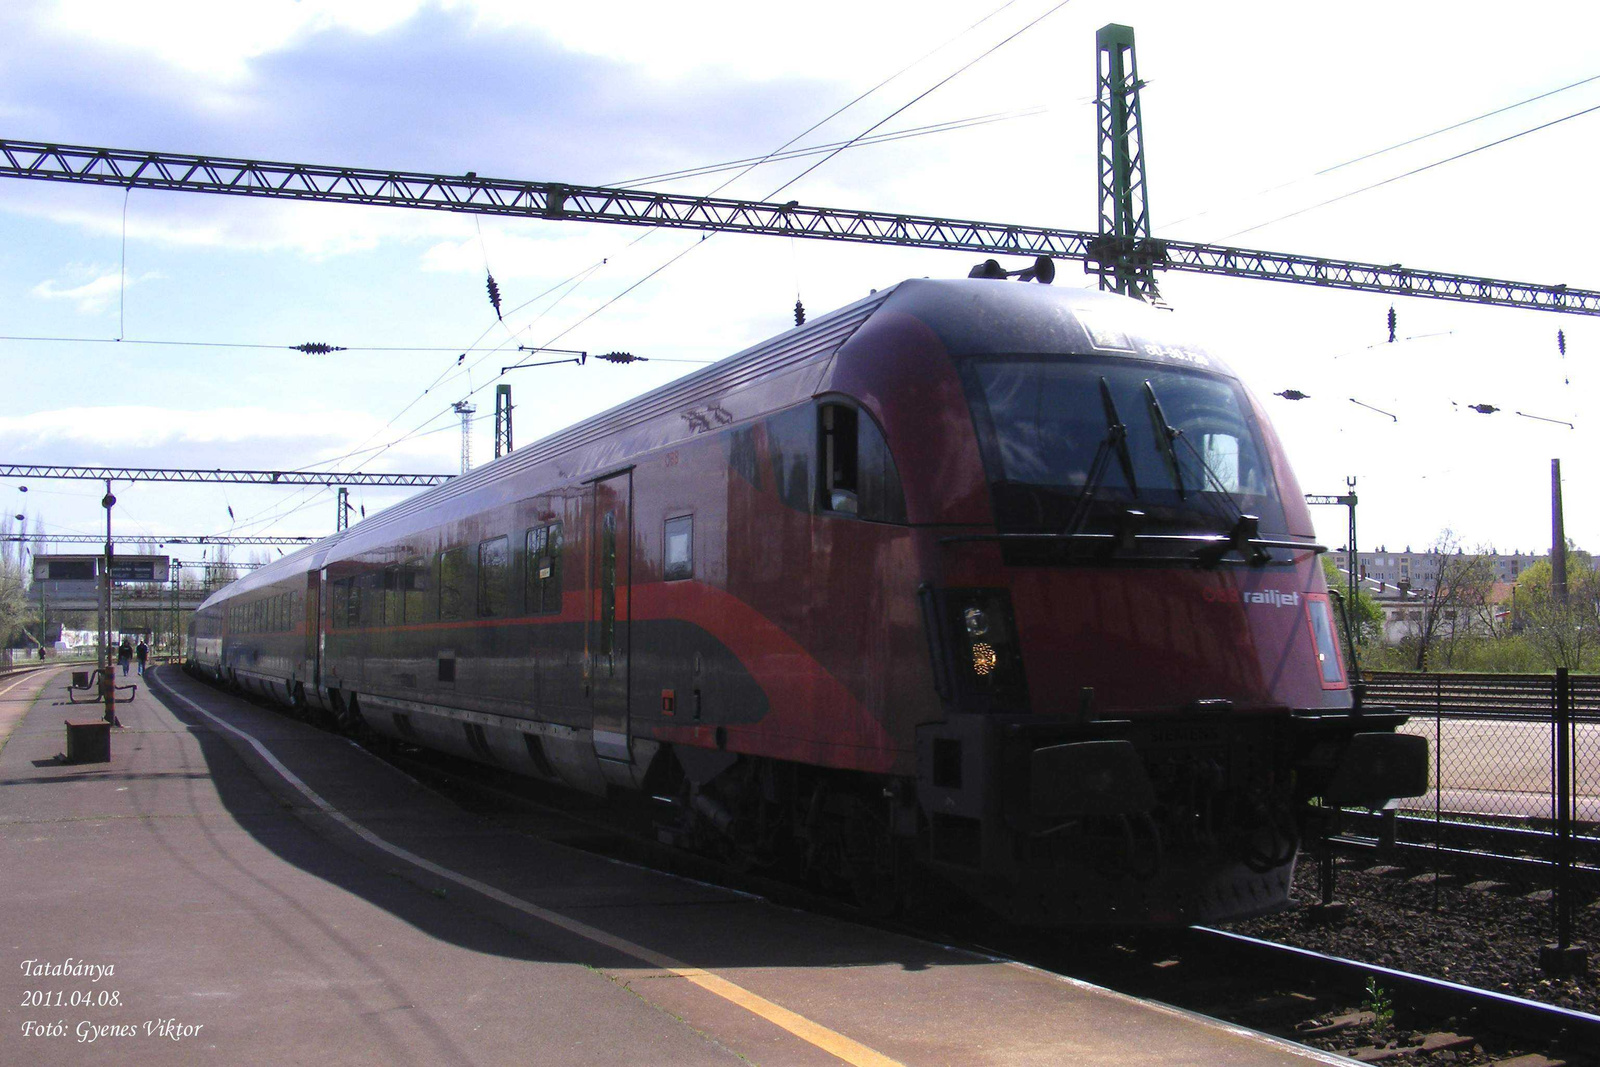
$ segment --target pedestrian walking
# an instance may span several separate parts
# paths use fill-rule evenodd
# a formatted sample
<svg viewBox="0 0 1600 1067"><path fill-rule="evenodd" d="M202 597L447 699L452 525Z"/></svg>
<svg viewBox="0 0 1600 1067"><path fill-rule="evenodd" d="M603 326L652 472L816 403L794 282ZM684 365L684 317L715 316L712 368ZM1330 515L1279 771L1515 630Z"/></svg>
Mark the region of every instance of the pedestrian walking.
<svg viewBox="0 0 1600 1067"><path fill-rule="evenodd" d="M149 651L148 646L142 637L135 649L135 654L137 662L137 672L140 676L144 675Z"/></svg>
<svg viewBox="0 0 1600 1067"><path fill-rule="evenodd" d="M118 649L117 657L123 677L128 675L133 656L133 647L128 637L123 637Z"/></svg>

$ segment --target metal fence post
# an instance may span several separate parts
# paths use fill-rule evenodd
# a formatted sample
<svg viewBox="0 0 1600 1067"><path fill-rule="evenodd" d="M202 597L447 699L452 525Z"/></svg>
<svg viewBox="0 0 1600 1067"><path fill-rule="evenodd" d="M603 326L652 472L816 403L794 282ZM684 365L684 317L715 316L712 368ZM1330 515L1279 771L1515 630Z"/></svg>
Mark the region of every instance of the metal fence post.
<svg viewBox="0 0 1600 1067"><path fill-rule="evenodd" d="M1551 974L1582 973L1587 967L1587 951L1571 944L1572 901L1569 889L1572 852L1572 821L1573 807L1571 761L1573 746L1570 675L1567 667L1556 668L1554 686L1552 796L1554 807L1555 855L1555 883L1553 899L1557 940L1555 944L1543 946L1540 955L1541 967Z"/></svg>
<svg viewBox="0 0 1600 1067"><path fill-rule="evenodd" d="M1445 845L1445 830L1442 825L1445 820L1445 810L1442 805L1445 800L1445 748L1443 744L1443 724L1445 720L1445 680L1439 675L1434 675L1434 911L1438 911L1438 875L1443 864L1440 851Z"/></svg>

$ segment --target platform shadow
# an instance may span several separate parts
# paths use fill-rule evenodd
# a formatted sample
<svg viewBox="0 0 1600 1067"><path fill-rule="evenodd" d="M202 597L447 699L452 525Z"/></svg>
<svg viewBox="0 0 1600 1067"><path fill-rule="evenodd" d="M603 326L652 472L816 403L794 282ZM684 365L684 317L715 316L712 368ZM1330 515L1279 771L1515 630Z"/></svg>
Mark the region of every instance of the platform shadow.
<svg viewBox="0 0 1600 1067"><path fill-rule="evenodd" d="M558 844L518 834L458 808L463 827L478 819L483 832L441 837L408 825L405 811L386 810L363 818L364 828L421 858L421 867L362 842L310 808L293 814L264 786L236 742L170 694L181 694L222 717L235 711L240 729L265 721L292 734L287 741L275 738L269 750L314 789L317 783L306 756L315 746L348 742L287 717L265 720L276 712L202 683L171 666L148 680L149 694L186 727L199 745L223 807L246 832L278 858L380 908L429 935L474 951L529 961L584 963L600 967L645 967L638 956L516 906L475 892L425 869L428 864L492 884L493 888L608 935L700 968L790 968L890 966L905 970L992 962L908 937L797 911L683 879L569 848L550 862ZM636 888L645 880L659 879L668 889L640 896L607 884L607 879ZM520 835L527 843L528 856L509 855ZM371 757L353 752L349 767L358 767ZM565 870L574 874L570 886L559 881Z"/></svg>

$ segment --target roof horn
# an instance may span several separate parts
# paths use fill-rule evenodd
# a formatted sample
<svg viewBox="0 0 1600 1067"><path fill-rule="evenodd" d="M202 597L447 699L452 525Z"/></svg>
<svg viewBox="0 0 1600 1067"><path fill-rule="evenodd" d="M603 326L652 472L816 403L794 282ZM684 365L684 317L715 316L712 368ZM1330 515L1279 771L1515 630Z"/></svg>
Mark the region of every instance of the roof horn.
<svg viewBox="0 0 1600 1067"><path fill-rule="evenodd" d="M1043 284L1051 284L1055 276L1055 268L1052 258L1045 256L1038 256L1031 267L1008 272L994 259L986 260L970 269L968 277L1001 280L1014 277L1021 281L1037 281Z"/></svg>

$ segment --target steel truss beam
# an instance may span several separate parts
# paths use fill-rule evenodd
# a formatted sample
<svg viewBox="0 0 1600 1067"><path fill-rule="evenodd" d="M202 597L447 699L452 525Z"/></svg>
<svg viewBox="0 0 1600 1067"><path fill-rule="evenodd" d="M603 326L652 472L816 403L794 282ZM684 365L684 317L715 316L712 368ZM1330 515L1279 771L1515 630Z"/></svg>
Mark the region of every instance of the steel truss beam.
<svg viewBox="0 0 1600 1067"><path fill-rule="evenodd" d="M493 215L797 237L1083 261L1094 274L1126 266L1126 250L1107 248L1093 232L926 216L784 204L649 191L451 175L300 164L172 153L124 150L0 139L0 177L7 177L246 196L416 208ZM1600 315L1600 292L1359 262L1152 238L1138 250L1154 268L1577 314Z"/></svg>
<svg viewBox="0 0 1600 1067"><path fill-rule="evenodd" d="M18 479L58 479L109 480L123 482L183 482L280 485L371 486L424 487L440 484L453 476L445 474L416 474L250 470L89 467L0 464L0 477Z"/></svg>
<svg viewBox="0 0 1600 1067"><path fill-rule="evenodd" d="M113 538L113 544L134 545L147 543L228 546L301 546L314 543L322 538L307 536L260 535L156 535ZM49 544L105 544L105 537L93 534L64 534L59 533L39 536L28 534L13 534L0 536L0 543Z"/></svg>

